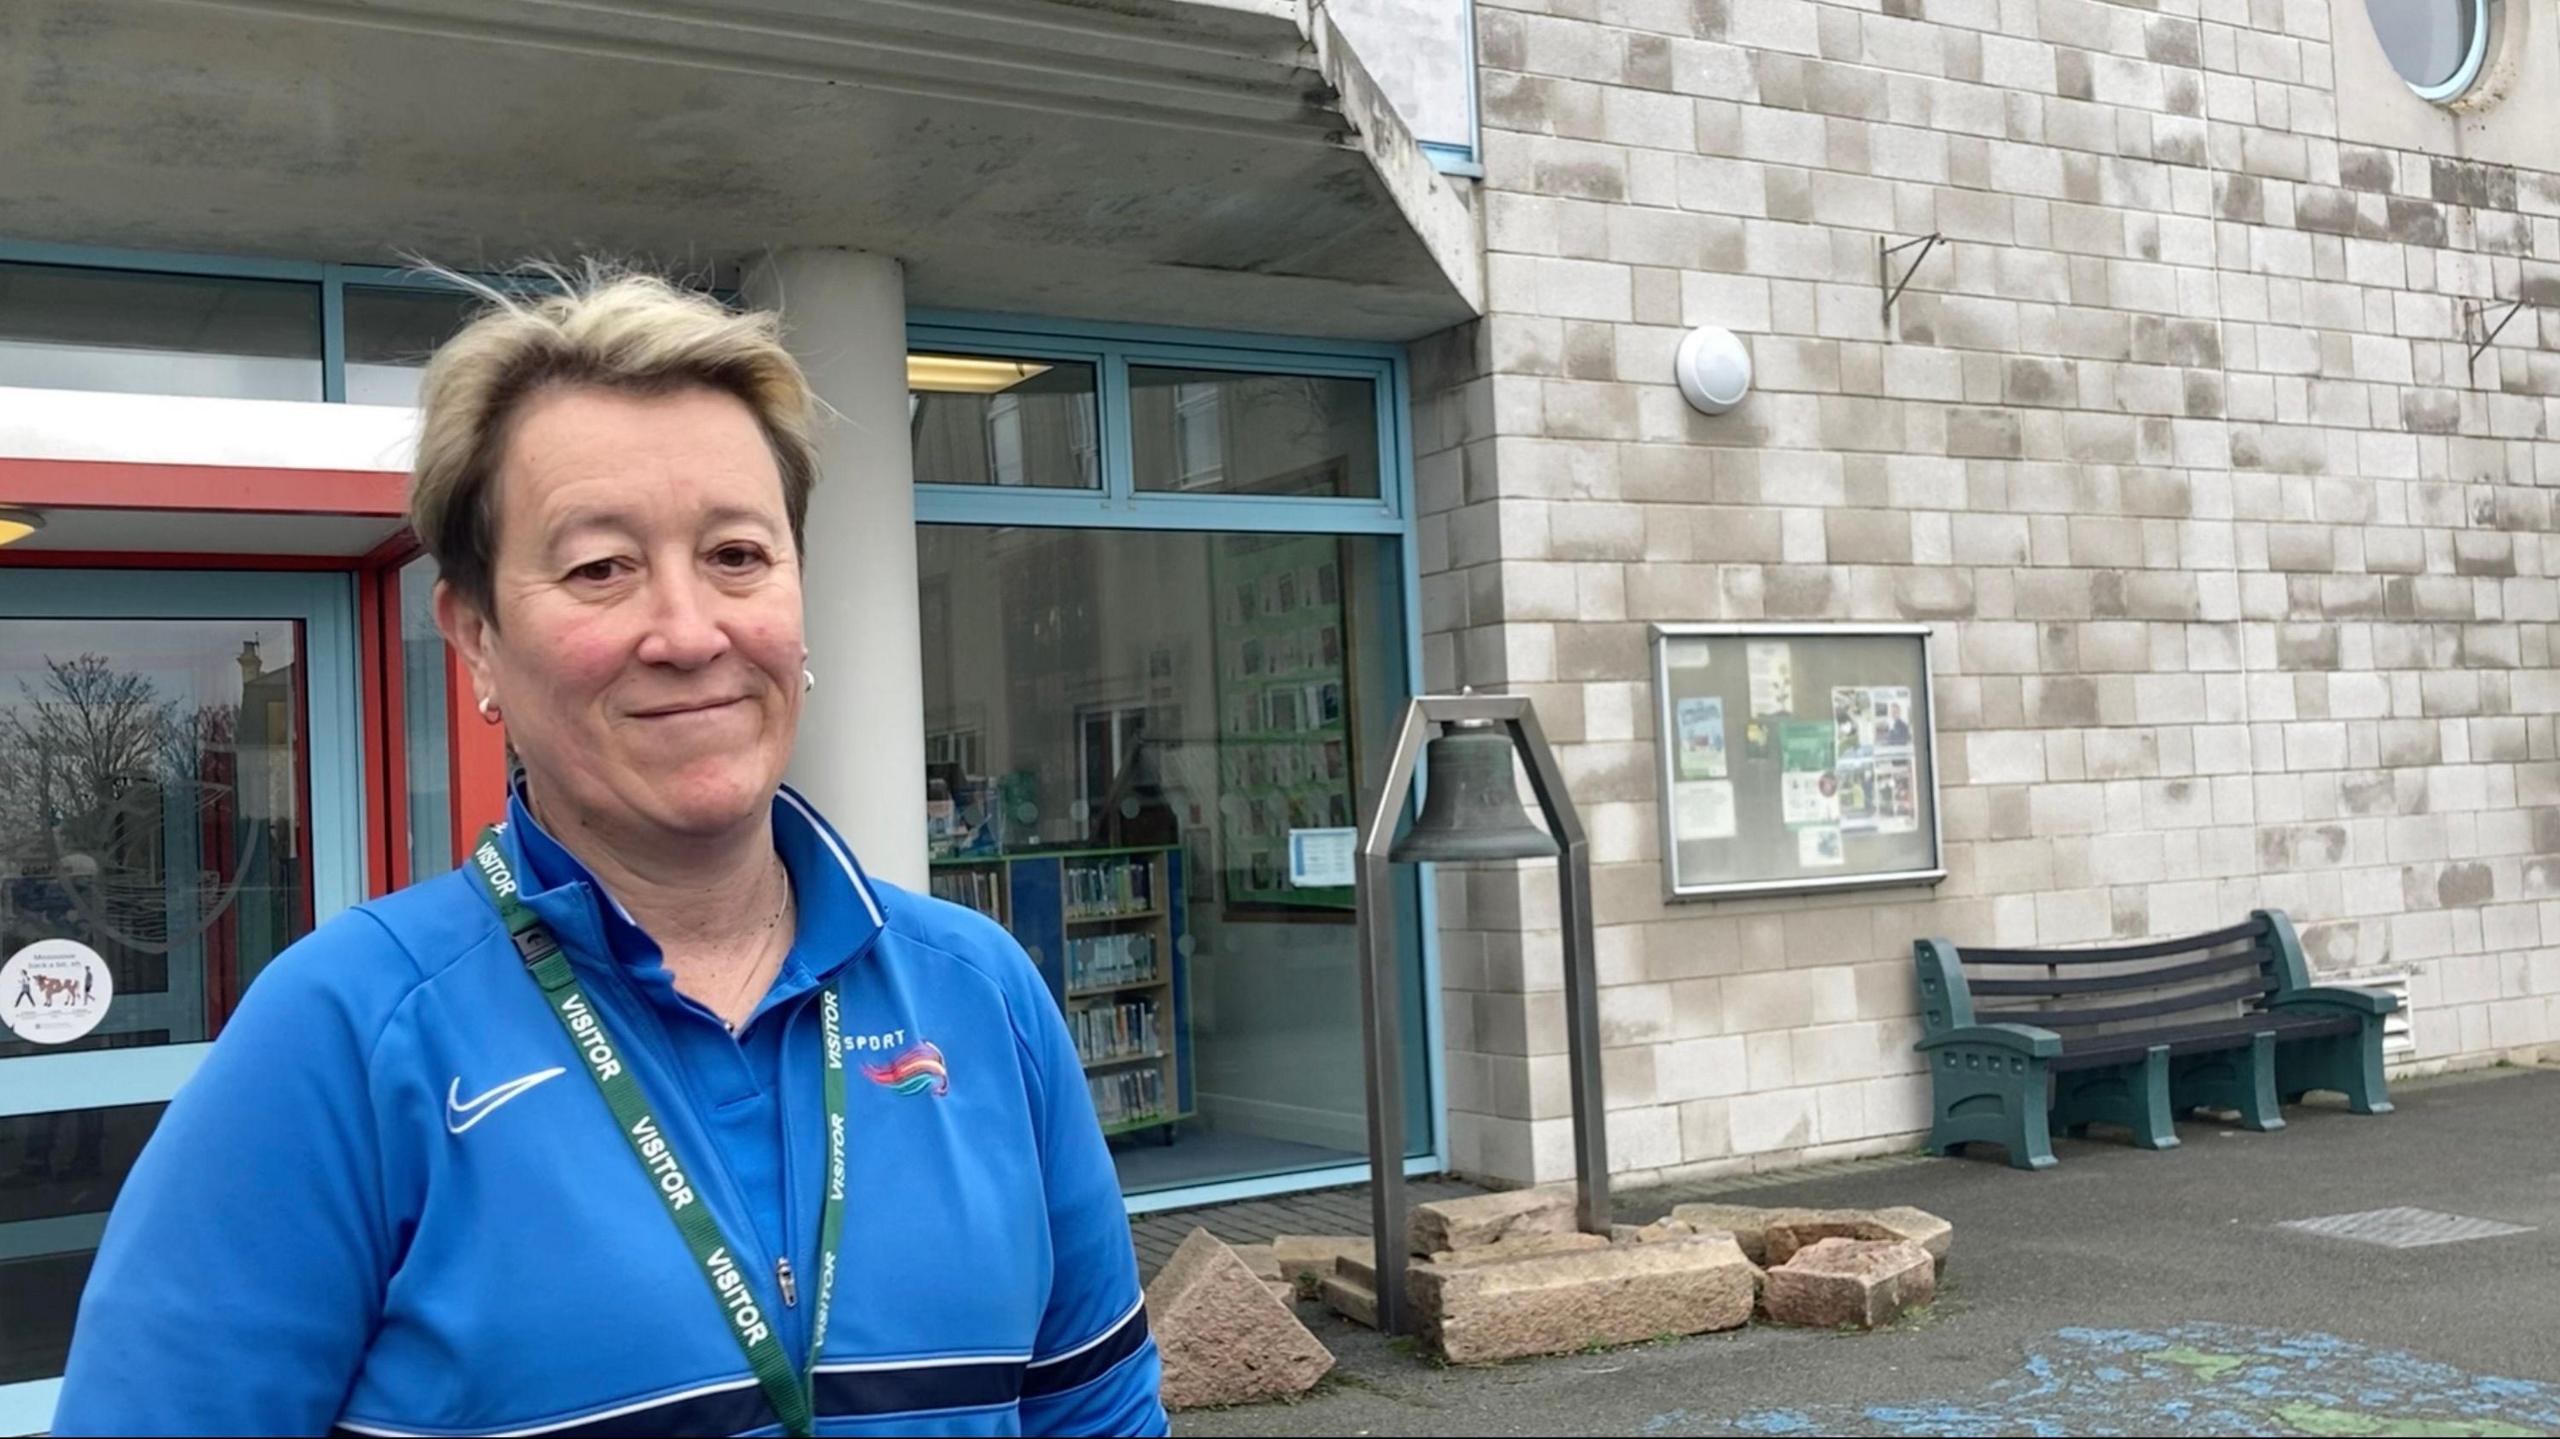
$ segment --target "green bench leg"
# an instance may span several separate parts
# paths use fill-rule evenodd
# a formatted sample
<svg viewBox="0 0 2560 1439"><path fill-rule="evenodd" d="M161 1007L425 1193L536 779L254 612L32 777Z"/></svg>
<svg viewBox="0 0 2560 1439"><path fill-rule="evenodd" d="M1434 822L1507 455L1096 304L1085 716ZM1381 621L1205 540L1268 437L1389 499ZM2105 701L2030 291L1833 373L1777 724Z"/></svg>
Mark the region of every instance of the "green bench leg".
<svg viewBox="0 0 2560 1439"><path fill-rule="evenodd" d="M2170 1062L2166 1047L2153 1047L2141 1061L2108 1068L2067 1073L2058 1079L2049 1128L2081 1137L2092 1123L2120 1125L2130 1130L2135 1146L2156 1151L2179 1146L2170 1111Z"/></svg>
<svg viewBox="0 0 2560 1439"><path fill-rule="evenodd" d="M2293 1102L2312 1089L2343 1094L2351 1112L2362 1115L2387 1114L2393 1110L2383 1072L2381 1021L2369 1016L2356 1034L2323 1036L2289 1042L2277 1047L2278 1085Z"/></svg>
<svg viewBox="0 0 2560 1439"><path fill-rule="evenodd" d="M2243 1128L2264 1132L2284 1128L2277 1092L2279 1085L2276 1047L2273 1032L2260 1032L2245 1047L2188 1057L2172 1066L2171 1084L2174 1106L2182 1113L2205 1107L2237 1110Z"/></svg>
<svg viewBox="0 0 2560 1439"><path fill-rule="evenodd" d="M2010 1135L2000 1142L2008 1155L2008 1162L2011 1167L2031 1171L2053 1168L2058 1161L2051 1152L2048 1135L2043 1125L2032 1117L2023 1117Z"/></svg>
<svg viewBox="0 0 2560 1439"><path fill-rule="evenodd" d="M2001 1145L2012 1167L2030 1170L2050 1168L2057 1162L2051 1152L2047 1132L2047 1073L2044 1061L1994 1051L1940 1050L1933 1064L1933 1125L1929 1144L1933 1152L1947 1155L1968 1142Z"/></svg>

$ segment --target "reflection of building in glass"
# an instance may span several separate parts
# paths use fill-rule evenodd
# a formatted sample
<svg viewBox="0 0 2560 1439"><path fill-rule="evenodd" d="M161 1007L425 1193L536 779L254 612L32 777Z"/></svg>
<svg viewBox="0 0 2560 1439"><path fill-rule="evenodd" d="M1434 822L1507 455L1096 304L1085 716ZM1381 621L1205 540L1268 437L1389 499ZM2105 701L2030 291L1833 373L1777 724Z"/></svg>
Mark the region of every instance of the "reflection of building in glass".
<svg viewBox="0 0 2560 1439"><path fill-rule="evenodd" d="M269 670L256 637L240 641L232 625L172 622L184 639L135 652L106 626L53 624L28 639L100 644L116 651L39 649L13 657L0 678L0 736L0 839L10 874L0 899L0 954L48 936L75 939L101 952L113 973L117 998L111 1021L82 1045L210 1039L258 967L311 925L307 887L301 880L294 669L289 659ZM290 636L268 642L290 657Z"/></svg>

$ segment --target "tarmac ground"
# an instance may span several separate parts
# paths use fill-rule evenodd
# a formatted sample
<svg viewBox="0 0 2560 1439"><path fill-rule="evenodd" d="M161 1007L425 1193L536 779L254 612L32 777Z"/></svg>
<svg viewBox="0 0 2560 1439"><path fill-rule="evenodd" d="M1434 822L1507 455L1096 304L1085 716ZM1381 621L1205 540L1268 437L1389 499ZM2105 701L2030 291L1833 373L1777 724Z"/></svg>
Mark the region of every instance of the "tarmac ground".
<svg viewBox="0 0 2560 1439"><path fill-rule="evenodd" d="M1937 1303L1880 1332L1858 1335L1767 1327L1489 1367L1444 1367L1310 1304L1298 1310L1338 1358L1334 1374L1299 1402L1176 1415L1177 1435L1701 1434L2489 1436L2560 1433L2560 1071L2497 1069L2395 1085L2396 1113L2361 1118L2317 1101L2286 1109L2287 1128L2260 1135L2201 1118L2180 1125L2181 1148L2155 1154L2103 1138L2053 1141L2060 1165L2039 1174L2010 1170L1993 1158L1878 1161L1726 1197L1739 1204L1920 1207L1951 1220L1955 1243ZM1621 1190L1617 1217L1639 1223L1696 1194ZM2402 1248L2288 1227L2291 1221L2370 1215L2341 1226L2419 1244Z"/></svg>

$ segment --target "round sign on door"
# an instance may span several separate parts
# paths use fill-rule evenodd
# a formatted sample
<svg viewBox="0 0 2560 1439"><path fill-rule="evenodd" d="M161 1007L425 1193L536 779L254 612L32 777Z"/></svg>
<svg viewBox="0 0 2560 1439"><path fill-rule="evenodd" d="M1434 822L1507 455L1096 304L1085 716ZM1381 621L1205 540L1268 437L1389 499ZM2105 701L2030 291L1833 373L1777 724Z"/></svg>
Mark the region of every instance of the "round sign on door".
<svg viewBox="0 0 2560 1439"><path fill-rule="evenodd" d="M21 948L0 967L0 1018L19 1039L40 1044L63 1044L86 1036L106 1014L113 1000L113 976L100 954L86 945L69 939L47 939Z"/></svg>

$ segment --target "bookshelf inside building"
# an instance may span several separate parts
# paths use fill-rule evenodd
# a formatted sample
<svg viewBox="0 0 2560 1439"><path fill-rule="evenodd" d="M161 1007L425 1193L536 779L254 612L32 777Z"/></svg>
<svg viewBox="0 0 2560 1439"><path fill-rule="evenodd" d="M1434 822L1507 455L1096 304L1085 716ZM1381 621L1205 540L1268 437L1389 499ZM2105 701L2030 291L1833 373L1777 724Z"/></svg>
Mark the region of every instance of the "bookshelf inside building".
<svg viewBox="0 0 2560 1439"><path fill-rule="evenodd" d="M1193 1111L1188 972L1181 943L1181 856L1174 846L936 859L932 885L935 896L982 911L1012 932L1041 971L1065 1016L1096 1112L1106 1135L1152 1131L1170 1144Z"/></svg>

